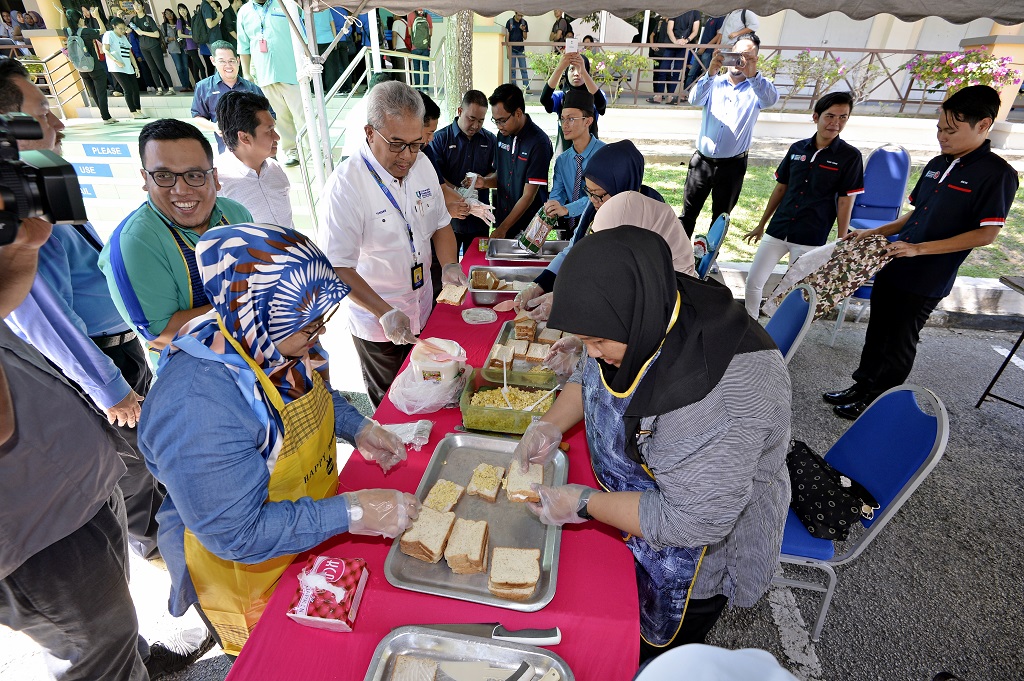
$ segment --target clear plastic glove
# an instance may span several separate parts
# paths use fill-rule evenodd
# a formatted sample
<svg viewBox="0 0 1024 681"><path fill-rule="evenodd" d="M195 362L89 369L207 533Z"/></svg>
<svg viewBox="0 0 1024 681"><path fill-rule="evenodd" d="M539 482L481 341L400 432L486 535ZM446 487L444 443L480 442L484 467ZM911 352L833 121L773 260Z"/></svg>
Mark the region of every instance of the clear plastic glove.
<svg viewBox="0 0 1024 681"><path fill-rule="evenodd" d="M407 459L407 451L401 438L396 434L384 428L373 419L368 419L355 436L355 446L365 459L377 462L386 474L393 466Z"/></svg>
<svg viewBox="0 0 1024 681"><path fill-rule="evenodd" d="M558 427L551 423L535 419L526 430L515 450L514 457L522 470L526 470L531 464L546 464L553 460L558 450L558 447L562 440L562 433Z"/></svg>
<svg viewBox="0 0 1024 681"><path fill-rule="evenodd" d="M514 299L515 309L523 309L527 303L544 294L544 289L538 284L532 283L523 290L519 292Z"/></svg>
<svg viewBox="0 0 1024 681"><path fill-rule="evenodd" d="M524 308L527 316L539 322L548 320L551 311L553 300L553 293L545 293L527 302Z"/></svg>
<svg viewBox="0 0 1024 681"><path fill-rule="evenodd" d="M388 489L367 489L343 494L348 504L349 532L353 534L379 536L393 538L405 531L418 516L421 504L414 495Z"/></svg>
<svg viewBox="0 0 1024 681"><path fill-rule="evenodd" d="M553 343L542 364L560 377L571 375L585 351L585 344L576 336L571 335L566 336Z"/></svg>
<svg viewBox="0 0 1024 681"><path fill-rule="evenodd" d="M540 520L543 524L557 526L584 522L587 520L577 515L581 495L587 490L592 488L576 484L570 484L553 487L537 484L533 484L532 489L540 495L540 503L529 502L528 507Z"/></svg>
<svg viewBox="0 0 1024 681"><path fill-rule="evenodd" d="M461 265L457 263L449 263L442 268L442 284L450 284L458 286L468 286L469 282L468 278L462 269Z"/></svg>
<svg viewBox="0 0 1024 681"><path fill-rule="evenodd" d="M393 308L378 319L388 340L396 345L409 344L413 344L417 342L415 335L411 332L411 324L410 320L406 314L396 308Z"/></svg>

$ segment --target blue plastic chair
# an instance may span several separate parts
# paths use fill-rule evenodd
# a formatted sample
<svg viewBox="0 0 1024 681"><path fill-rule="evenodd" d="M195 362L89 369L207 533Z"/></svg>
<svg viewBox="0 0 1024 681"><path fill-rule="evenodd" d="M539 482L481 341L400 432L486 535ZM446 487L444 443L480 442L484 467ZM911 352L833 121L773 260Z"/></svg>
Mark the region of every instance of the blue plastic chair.
<svg viewBox="0 0 1024 681"><path fill-rule="evenodd" d="M864 192L856 197L852 212L851 227L855 229L870 229L890 222L898 218L903 204L911 165L911 158L906 149L897 145L884 145L871 152L865 165L864 178Z"/></svg>
<svg viewBox="0 0 1024 681"><path fill-rule="evenodd" d="M813 537L802 524L793 511L789 510L783 538L781 563L816 568L828 575L828 585L777 576L773 583L825 593L811 638L818 642L835 590L837 579L835 568L852 561L862 553L936 465L944 452L949 436L948 414L941 400L930 390L911 385L903 385L885 392L874 401L839 439L824 457L834 468L860 483L869 490L879 504L872 520L863 520L864 532L842 544L845 550L837 556L835 542Z"/></svg>
<svg viewBox="0 0 1024 681"><path fill-rule="evenodd" d="M729 228L730 222L730 216L726 213L721 213L712 225L707 236L708 244L708 250L696 269L696 274L697 278L703 280L707 278L717 258Z"/></svg>
<svg viewBox="0 0 1024 681"><path fill-rule="evenodd" d="M801 343L813 320L817 301L817 295L813 288L806 284L801 284L793 289L785 298L766 325L765 329L775 342L787 363L794 354Z"/></svg>

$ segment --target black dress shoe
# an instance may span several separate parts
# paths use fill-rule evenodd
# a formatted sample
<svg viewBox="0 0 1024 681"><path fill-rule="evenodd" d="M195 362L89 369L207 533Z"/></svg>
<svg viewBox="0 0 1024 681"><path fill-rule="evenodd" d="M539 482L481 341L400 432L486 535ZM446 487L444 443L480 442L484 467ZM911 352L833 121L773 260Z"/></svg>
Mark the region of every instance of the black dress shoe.
<svg viewBox="0 0 1024 681"><path fill-rule="evenodd" d="M865 395L864 391L857 385L855 385L842 391L825 393L821 396L825 402L834 405L845 405L863 399Z"/></svg>
<svg viewBox="0 0 1024 681"><path fill-rule="evenodd" d="M856 420L863 412L869 406L870 402L866 400L861 400L847 404L834 406L833 411L836 415L849 420Z"/></svg>

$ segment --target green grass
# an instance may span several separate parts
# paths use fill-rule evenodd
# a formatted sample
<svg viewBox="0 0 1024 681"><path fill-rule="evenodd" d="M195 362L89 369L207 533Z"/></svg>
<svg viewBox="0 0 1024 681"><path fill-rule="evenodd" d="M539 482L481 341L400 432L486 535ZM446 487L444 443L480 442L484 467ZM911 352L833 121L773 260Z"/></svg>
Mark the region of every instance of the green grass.
<svg viewBox="0 0 1024 681"><path fill-rule="evenodd" d="M992 278L1024 272L1024 186L1018 191L1007 222L994 243L987 247L974 250L960 269L960 275L966 276ZM747 169L740 199L732 214L732 223L719 260L735 262L751 262L757 247L746 244L741 238L744 234L757 226L768 198L775 186L774 167L752 166ZM665 199L677 212L681 212L686 171L683 166L667 164L647 164L644 183L660 191ZM696 233L706 233L712 218L709 198L697 222ZM908 193L919 177L920 169L913 171L908 184ZM835 238L836 233L834 227L830 238ZM909 203L903 207L910 210Z"/></svg>

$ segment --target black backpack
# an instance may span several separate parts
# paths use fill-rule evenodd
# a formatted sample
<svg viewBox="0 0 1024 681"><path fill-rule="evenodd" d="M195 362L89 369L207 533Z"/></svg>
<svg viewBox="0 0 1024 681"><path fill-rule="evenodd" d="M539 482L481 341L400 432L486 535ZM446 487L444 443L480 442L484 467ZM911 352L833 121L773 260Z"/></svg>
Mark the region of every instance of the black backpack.
<svg viewBox="0 0 1024 681"><path fill-rule="evenodd" d="M209 40L210 30L205 19L202 15L202 11L206 6L210 6L206 0L203 0L199 9L192 18L190 25L192 36L192 40L198 45L203 44L207 44Z"/></svg>

